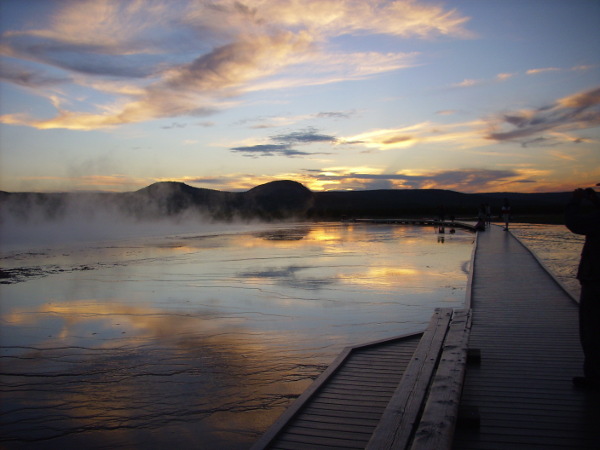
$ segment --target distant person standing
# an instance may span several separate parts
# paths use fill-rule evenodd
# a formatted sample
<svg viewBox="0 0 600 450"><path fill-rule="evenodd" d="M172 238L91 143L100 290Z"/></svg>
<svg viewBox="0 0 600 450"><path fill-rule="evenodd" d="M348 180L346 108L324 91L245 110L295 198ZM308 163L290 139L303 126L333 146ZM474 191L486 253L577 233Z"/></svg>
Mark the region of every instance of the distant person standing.
<svg viewBox="0 0 600 450"><path fill-rule="evenodd" d="M585 241L578 270L577 277L581 285L581 292L579 308L579 330L581 343L584 354L584 377L574 377L573 382L577 387L592 388L600 388L600 199L592 188L575 190L571 200L566 208L565 221L567 228L574 233L585 235Z"/></svg>
<svg viewBox="0 0 600 450"><path fill-rule="evenodd" d="M511 207L507 198L505 198L504 201L503 205L501 209L502 218L505 224L504 231L508 231L509 229L509 224L511 213Z"/></svg>

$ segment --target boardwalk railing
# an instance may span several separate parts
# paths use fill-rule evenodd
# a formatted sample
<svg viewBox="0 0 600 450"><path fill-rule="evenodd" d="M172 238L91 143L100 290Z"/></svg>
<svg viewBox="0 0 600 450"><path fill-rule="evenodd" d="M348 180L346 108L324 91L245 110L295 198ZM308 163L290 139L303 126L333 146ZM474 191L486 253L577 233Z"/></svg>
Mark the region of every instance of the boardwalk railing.
<svg viewBox="0 0 600 450"><path fill-rule="evenodd" d="M407 358L401 377L386 399L387 407L381 409L376 420L377 425L373 425L362 443L353 442L352 448L385 449L449 449L451 445L462 387L467 355L467 344L471 321L469 310L454 310L450 308L436 309L427 329L421 334L413 335L420 339L411 357ZM253 446L253 450L268 448L330 448L338 444L348 447L351 433L324 432L322 425L317 433L309 428L292 425L297 422L318 424L303 419L303 414L310 415L312 398L319 397L319 391L326 391L335 378L355 351L364 351L395 340L403 340L414 337L407 336L345 349L317 380L309 387ZM353 396L365 395L364 389L359 386L354 394L348 394L348 401L340 404L340 417L350 409L349 403ZM369 429L365 425L366 420L359 414L355 428ZM384 382L383 373L376 383L380 391ZM329 411L334 406L328 404ZM361 407L356 411L366 411Z"/></svg>
<svg viewBox="0 0 600 450"><path fill-rule="evenodd" d="M354 219L346 220L347 222L358 223L390 224L436 226L442 228L448 227L449 228L461 228L473 232L477 231L475 224L462 221L443 221L435 219L414 219L392 218L386 219Z"/></svg>
<svg viewBox="0 0 600 450"><path fill-rule="evenodd" d="M451 448L454 429L458 415L458 410L466 366L468 335L471 323L469 310L453 310L448 308L437 310L428 328L424 334L406 371L367 446L368 450L395 449L434 449L438 450Z"/></svg>

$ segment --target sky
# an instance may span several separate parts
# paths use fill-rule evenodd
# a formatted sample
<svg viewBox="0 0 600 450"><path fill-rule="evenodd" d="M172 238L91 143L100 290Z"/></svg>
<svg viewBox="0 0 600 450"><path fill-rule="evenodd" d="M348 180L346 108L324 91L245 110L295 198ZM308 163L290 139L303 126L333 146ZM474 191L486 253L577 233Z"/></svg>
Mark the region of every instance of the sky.
<svg viewBox="0 0 600 450"><path fill-rule="evenodd" d="M241 192L263 183L286 179L298 181L313 190L413 189L436 188L467 192L555 192L596 185L600 175L600 0L396 0L0 0L0 191L133 191L159 181L180 181L196 187Z"/></svg>

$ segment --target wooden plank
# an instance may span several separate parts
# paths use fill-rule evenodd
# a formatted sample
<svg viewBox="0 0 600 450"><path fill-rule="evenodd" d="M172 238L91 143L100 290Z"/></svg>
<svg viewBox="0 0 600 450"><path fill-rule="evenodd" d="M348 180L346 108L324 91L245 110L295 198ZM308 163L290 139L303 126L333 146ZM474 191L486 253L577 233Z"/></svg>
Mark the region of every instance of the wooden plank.
<svg viewBox="0 0 600 450"><path fill-rule="evenodd" d="M380 422L373 434L366 448L370 450L396 448L405 448L410 440L424 400L431 376L435 368L451 317L452 309L438 309L432 318L429 326L423 335L415 353L403 377L384 412Z"/></svg>
<svg viewBox="0 0 600 450"><path fill-rule="evenodd" d="M572 388L571 377L582 372L582 355L578 337L577 306L573 301L539 263L531 252L509 233L494 228L478 235L472 294L473 320L469 343L471 347L481 349L482 365L476 368L468 367L463 388L462 404L477 405L481 414L481 428L476 432L466 429L456 429L453 446L458 450L513 448L600 448L599 415L595 395Z"/></svg>
<svg viewBox="0 0 600 450"><path fill-rule="evenodd" d="M336 382L335 384L329 385L323 388L322 392L325 393L341 394L354 393L357 395L363 395L368 396L373 394L376 395L379 393L381 395L390 396L396 388L385 388L378 386L361 386L361 389L357 389L357 386L353 385L349 385L342 383Z"/></svg>
<svg viewBox="0 0 600 450"><path fill-rule="evenodd" d="M299 420L295 421L295 426L304 427L308 427L318 429L353 432L367 433L371 435L373 430L373 426L366 425L359 421L353 424L344 423L340 423L324 422L320 420L309 420L304 417Z"/></svg>
<svg viewBox="0 0 600 450"><path fill-rule="evenodd" d="M351 352L351 348L345 348L329 367L309 386L309 387L275 422L259 440L254 443L250 450L257 450L265 448L275 437L292 417L301 409L304 404L327 380L331 374L335 373Z"/></svg>
<svg viewBox="0 0 600 450"><path fill-rule="evenodd" d="M350 440L354 441L359 440L367 441L371 435L372 429L366 432L355 429L353 430L335 430L313 427L312 424L307 424L310 426L304 426L295 424L295 425L289 427L286 431L286 436L290 436L292 435L333 439L340 440Z"/></svg>
<svg viewBox="0 0 600 450"><path fill-rule="evenodd" d="M376 426L381 417L381 413L369 413L357 414L353 412L342 410L327 411L308 406L302 412L302 418L309 418L314 421L318 417L324 421L343 422L351 423L356 420L361 420L366 424L372 421Z"/></svg>
<svg viewBox="0 0 600 450"><path fill-rule="evenodd" d="M321 399L333 401L348 402L363 402L367 403L370 401L380 402L382 401L386 404L388 403L390 395L389 394L385 395L380 393L378 394L371 391L364 391L362 392L337 393L325 392L319 392L319 398Z"/></svg>
<svg viewBox="0 0 600 450"><path fill-rule="evenodd" d="M454 430L458 414L458 410L466 366L467 352L467 345L469 333L470 313L466 310L460 310L454 312L444 344L440 362L435 373L423 412L411 446L411 450L443 450L451 448Z"/></svg>
<svg viewBox="0 0 600 450"><path fill-rule="evenodd" d="M255 450L269 447L271 443L285 441L289 427L294 426L296 417L307 418L314 420L319 418L350 423L356 420L373 430L387 402L403 373L402 367L408 363L412 349L416 349L422 333L415 333L375 341L345 349L336 359L284 413L251 448ZM371 392L371 396L368 400L360 395L350 395L345 398L343 394L332 395L330 391L326 390L325 386L358 392ZM380 360L384 362L375 364L368 362ZM346 367L347 362L352 362L355 366ZM323 445L323 440L317 445ZM387 390L387 397L383 398Z"/></svg>
<svg viewBox="0 0 600 450"><path fill-rule="evenodd" d="M338 404L319 401L310 402L312 407L324 410L329 410L336 411L343 410L347 412L353 412L362 414L363 413L368 413L373 412L373 408L368 406L352 405L347 405L342 408Z"/></svg>
<svg viewBox="0 0 600 450"><path fill-rule="evenodd" d="M287 434L273 445L276 449L280 443L293 442L304 444L304 449L313 448L316 446L321 446L329 448L341 448L350 449L355 448L359 449L364 448L364 444L358 441L349 439L338 439L323 437L307 436L303 434Z"/></svg>

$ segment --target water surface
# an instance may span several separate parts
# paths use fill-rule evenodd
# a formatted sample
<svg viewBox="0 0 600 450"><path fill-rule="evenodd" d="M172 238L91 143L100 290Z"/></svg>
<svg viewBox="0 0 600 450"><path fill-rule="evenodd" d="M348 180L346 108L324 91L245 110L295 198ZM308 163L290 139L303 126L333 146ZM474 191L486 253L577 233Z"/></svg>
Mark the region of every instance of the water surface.
<svg viewBox="0 0 600 450"><path fill-rule="evenodd" d="M524 244L537 255L544 264L568 290L575 298L579 299L580 289L579 281L575 278L585 237L571 232L563 225L525 224L511 224L511 232L521 239Z"/></svg>
<svg viewBox="0 0 600 450"><path fill-rule="evenodd" d="M438 236L433 228L388 225L302 224L239 233L185 234L12 251L3 256L2 267L9 276L0 287L2 297L0 342L1 346L2 399L0 439L6 448L83 448L247 448L346 346L422 330L437 306L462 307L474 235L460 230L452 235Z"/></svg>

